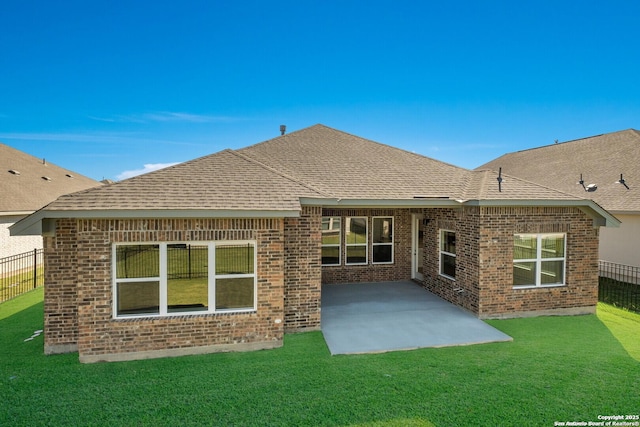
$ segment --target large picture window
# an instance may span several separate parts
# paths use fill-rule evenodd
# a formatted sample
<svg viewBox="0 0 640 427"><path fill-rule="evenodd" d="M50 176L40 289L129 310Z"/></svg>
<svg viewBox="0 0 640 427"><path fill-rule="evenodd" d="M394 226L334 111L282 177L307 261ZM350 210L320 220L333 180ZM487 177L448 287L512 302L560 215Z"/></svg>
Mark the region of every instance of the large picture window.
<svg viewBox="0 0 640 427"><path fill-rule="evenodd" d="M374 264L379 263L393 263L394 258L393 243L393 217L374 217L373 220L372 247L373 254L372 255Z"/></svg>
<svg viewBox="0 0 640 427"><path fill-rule="evenodd" d="M347 217L345 227L346 265L362 264L367 264L368 260L368 224L367 217Z"/></svg>
<svg viewBox="0 0 640 427"><path fill-rule="evenodd" d="M440 230L440 274L450 278L455 279L456 269L456 237L455 232L448 230Z"/></svg>
<svg viewBox="0 0 640 427"><path fill-rule="evenodd" d="M340 265L341 259L340 253L341 249L341 217L322 217L322 265Z"/></svg>
<svg viewBox="0 0 640 427"><path fill-rule="evenodd" d="M175 243L142 244L138 245L116 244L113 249L114 269L114 317L122 317L183 314L188 313L210 313L222 311L248 311L256 309L256 267L255 242L246 242L199 242L195 244Z"/></svg>
<svg viewBox="0 0 640 427"><path fill-rule="evenodd" d="M566 235L561 233L553 233L551 234L515 234L514 239L514 249L513 282L515 287L557 286L564 285L565 273Z"/></svg>

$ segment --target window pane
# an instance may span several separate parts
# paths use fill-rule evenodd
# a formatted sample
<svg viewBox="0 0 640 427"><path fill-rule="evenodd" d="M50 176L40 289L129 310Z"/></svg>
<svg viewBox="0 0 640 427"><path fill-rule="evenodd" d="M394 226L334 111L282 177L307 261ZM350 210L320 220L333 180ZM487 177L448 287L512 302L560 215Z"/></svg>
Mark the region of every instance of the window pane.
<svg viewBox="0 0 640 427"><path fill-rule="evenodd" d="M453 256L445 254L441 254L442 258L441 259L441 266L442 270L441 273L450 277L455 278L455 270L456 258Z"/></svg>
<svg viewBox="0 0 640 427"><path fill-rule="evenodd" d="M373 243L388 243L392 242L393 224L393 218L373 218Z"/></svg>
<svg viewBox="0 0 640 427"><path fill-rule="evenodd" d="M537 236L533 235L522 235L516 234L514 237L514 260L523 259L537 259Z"/></svg>
<svg viewBox="0 0 640 427"><path fill-rule="evenodd" d="M136 278L159 277L159 245L118 245L116 248L116 278Z"/></svg>
<svg viewBox="0 0 640 427"><path fill-rule="evenodd" d="M346 218L346 243L348 244L367 243L367 218Z"/></svg>
<svg viewBox="0 0 640 427"><path fill-rule="evenodd" d="M541 250L542 254L542 258L559 258L564 257L564 235L560 234L556 235L542 236L542 246Z"/></svg>
<svg viewBox="0 0 640 427"><path fill-rule="evenodd" d="M215 292L216 302L216 309L233 309L254 308L254 277L248 278L220 278L216 279L216 288Z"/></svg>
<svg viewBox="0 0 640 427"><path fill-rule="evenodd" d="M117 283L117 315L148 314L159 314L159 281L149 281L147 282L139 282Z"/></svg>
<svg viewBox="0 0 640 427"><path fill-rule="evenodd" d="M366 246L362 245L363 246L348 246L346 249L346 254L347 258L346 263L349 264L363 264L367 263L367 250Z"/></svg>
<svg viewBox="0 0 640 427"><path fill-rule="evenodd" d="M393 261L392 254L392 245L374 245L373 248L373 263L390 263Z"/></svg>
<svg viewBox="0 0 640 427"><path fill-rule="evenodd" d="M220 245L216 247L216 267L215 272L217 275L224 274L254 274L254 247L250 244L245 245Z"/></svg>
<svg viewBox="0 0 640 427"><path fill-rule="evenodd" d="M322 265L340 265L340 246L330 246L328 247L322 247Z"/></svg>
<svg viewBox="0 0 640 427"><path fill-rule="evenodd" d="M455 233L450 231L442 231L441 238L441 250L452 254L456 254L456 244Z"/></svg>
<svg viewBox="0 0 640 427"><path fill-rule="evenodd" d="M168 245L167 250L167 265L168 273L167 290L168 312L197 311L206 311L208 307L208 246L182 245Z"/></svg>
<svg viewBox="0 0 640 427"><path fill-rule="evenodd" d="M531 286L536 285L536 262L520 262L518 263L514 263L513 272L514 282L514 286Z"/></svg>
<svg viewBox="0 0 640 427"><path fill-rule="evenodd" d="M322 217L322 245L340 245L340 217Z"/></svg>
<svg viewBox="0 0 640 427"><path fill-rule="evenodd" d="M543 285L558 284L562 284L564 281L563 275L564 271L564 261L543 261L541 264L541 284Z"/></svg>

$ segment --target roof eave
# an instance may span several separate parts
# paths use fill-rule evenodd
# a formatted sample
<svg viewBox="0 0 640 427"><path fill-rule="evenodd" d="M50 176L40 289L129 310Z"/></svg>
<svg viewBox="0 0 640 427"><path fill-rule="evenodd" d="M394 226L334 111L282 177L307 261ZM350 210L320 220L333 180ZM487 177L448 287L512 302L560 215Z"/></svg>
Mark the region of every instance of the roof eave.
<svg viewBox="0 0 640 427"><path fill-rule="evenodd" d="M29 215L35 212L36 211L32 210L30 211L0 211L0 216L22 216Z"/></svg>
<svg viewBox="0 0 640 427"><path fill-rule="evenodd" d="M464 202L465 205L472 206L504 206L527 207L577 207L594 220L594 227L604 226L607 227L619 227L621 223L616 217L593 201L588 199L564 200L548 200L544 199L540 200L533 199L529 200L502 200L497 199L493 200L471 200Z"/></svg>
<svg viewBox="0 0 640 427"><path fill-rule="evenodd" d="M304 206L311 206L355 208L410 208L429 207L433 208L440 207L460 207L460 201L444 197L419 197L411 199L351 199L329 198L319 198L301 197L300 204Z"/></svg>
<svg viewBox="0 0 640 427"><path fill-rule="evenodd" d="M300 210L254 210L232 209L213 210L209 209L168 209L164 210L40 210L26 217L9 227L11 236L40 235L48 231L48 227L42 224L48 220L52 220L65 218L80 219L155 219L178 218L283 218L300 216Z"/></svg>

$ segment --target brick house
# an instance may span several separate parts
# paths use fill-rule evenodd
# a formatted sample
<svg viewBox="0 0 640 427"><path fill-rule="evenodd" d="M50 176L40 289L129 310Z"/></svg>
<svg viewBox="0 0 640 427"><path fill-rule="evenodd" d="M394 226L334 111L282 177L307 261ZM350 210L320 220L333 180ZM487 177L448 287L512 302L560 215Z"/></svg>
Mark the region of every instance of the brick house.
<svg viewBox="0 0 640 427"><path fill-rule="evenodd" d="M15 234L42 234L45 238L45 353L78 352L81 362L124 360L223 351L281 347L284 333L320 329L321 284L388 281L414 279L433 292L483 318L592 313L597 301L597 259L599 226L616 226L619 221L592 201L489 171L471 171L322 126L317 125L239 150L227 150L117 183L63 197L12 227Z"/></svg>

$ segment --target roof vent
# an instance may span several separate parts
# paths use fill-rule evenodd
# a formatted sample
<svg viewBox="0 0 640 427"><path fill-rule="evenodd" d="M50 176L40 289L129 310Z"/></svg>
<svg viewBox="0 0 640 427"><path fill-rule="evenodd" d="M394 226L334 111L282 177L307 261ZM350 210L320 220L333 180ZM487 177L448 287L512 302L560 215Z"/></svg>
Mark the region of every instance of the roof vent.
<svg viewBox="0 0 640 427"><path fill-rule="evenodd" d="M51 181L51 178L47 176L42 176L41 178L46 181Z"/></svg>
<svg viewBox="0 0 640 427"><path fill-rule="evenodd" d="M65 176L69 178L73 178L75 177L71 174L67 173Z"/></svg>
<svg viewBox="0 0 640 427"><path fill-rule="evenodd" d="M620 174L620 179L615 182L615 183L622 184L627 190L630 189L625 180L623 177L623 174Z"/></svg>
<svg viewBox="0 0 640 427"><path fill-rule="evenodd" d="M284 135L286 132L286 125L280 125L280 129L281 135Z"/></svg>
<svg viewBox="0 0 640 427"><path fill-rule="evenodd" d="M585 185L585 182L581 173L580 175L580 179L577 184L581 185L586 192L593 192L597 190L597 186L598 185L594 184Z"/></svg>
<svg viewBox="0 0 640 427"><path fill-rule="evenodd" d="M20 175L20 172L16 170L12 169L8 170L8 172L14 175Z"/></svg>

